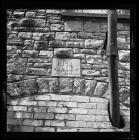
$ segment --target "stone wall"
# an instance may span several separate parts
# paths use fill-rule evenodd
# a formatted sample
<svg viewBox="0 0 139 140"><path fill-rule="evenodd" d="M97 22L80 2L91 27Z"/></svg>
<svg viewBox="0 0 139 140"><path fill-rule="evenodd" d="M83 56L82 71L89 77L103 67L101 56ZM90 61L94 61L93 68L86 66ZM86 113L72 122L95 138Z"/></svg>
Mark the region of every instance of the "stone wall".
<svg viewBox="0 0 139 140"><path fill-rule="evenodd" d="M36 131L65 131L71 127L69 125L73 123L74 128L70 129L77 132L77 127L80 127L80 121L89 121L86 119L91 117L87 112L82 114L80 111L85 106L91 106L95 104L89 99L97 98L106 100L109 98L108 87L108 78L107 57L101 55L101 48L103 45L107 28L107 23L106 19L93 17L89 18L85 17L66 17L62 16L61 12L57 10L32 10L22 9L10 10L7 10L7 87L8 105L7 103L8 111L8 124L9 131L19 131L18 127L22 125L21 131L27 130ZM120 96L121 107L125 108L129 114L130 104L130 24L127 22L118 22L118 30L117 35L119 60L118 65L119 90ZM52 61L56 53L61 50L66 52L70 52L71 57L80 59L81 63L81 77L52 77ZM59 108L59 102L53 101L53 95L57 101L60 97L61 102L66 102L70 106L75 108L71 114L67 110L67 108ZM88 102L81 105L75 100L72 104L71 100L65 100L71 97L83 98L82 102ZM96 131L98 127L88 128L87 122L83 123L83 129L78 129L78 131L82 130L84 131L88 130L92 131ZM34 101L34 97L36 96L40 99ZM32 99L28 102L27 98L33 98L33 102ZM110 127L106 125L106 129L110 130ZM96 120L100 118L95 116L95 122ZM19 102L23 100L23 104ZM40 101L42 100L49 100L47 101ZM84 100L88 99L88 101ZM49 113L42 113L47 112Z"/></svg>

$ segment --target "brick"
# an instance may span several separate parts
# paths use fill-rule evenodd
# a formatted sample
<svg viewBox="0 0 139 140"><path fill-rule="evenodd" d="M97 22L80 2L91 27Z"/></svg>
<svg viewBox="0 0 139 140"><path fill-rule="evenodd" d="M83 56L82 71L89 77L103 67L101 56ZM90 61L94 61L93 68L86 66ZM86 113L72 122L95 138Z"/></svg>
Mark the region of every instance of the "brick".
<svg viewBox="0 0 139 140"><path fill-rule="evenodd" d="M106 103L98 103L97 105L97 109L101 109L108 110L108 102L104 102Z"/></svg>
<svg viewBox="0 0 139 140"><path fill-rule="evenodd" d="M97 122L94 124L94 128L110 128L108 129L113 128L114 128L111 124L110 122L103 122L99 123L101 122Z"/></svg>
<svg viewBox="0 0 139 140"><path fill-rule="evenodd" d="M66 126L74 128L75 127L86 127L86 122L82 121L66 121Z"/></svg>
<svg viewBox="0 0 139 140"><path fill-rule="evenodd" d="M67 108L54 107L49 107L48 110L48 112L59 113L66 113L67 112Z"/></svg>
<svg viewBox="0 0 139 140"><path fill-rule="evenodd" d="M95 121L95 115L76 115L76 120L83 121Z"/></svg>
<svg viewBox="0 0 139 140"><path fill-rule="evenodd" d="M54 119L54 114L50 113L35 113L34 116L35 119Z"/></svg>
<svg viewBox="0 0 139 140"><path fill-rule="evenodd" d="M78 130L77 128L78 132L98 132L98 129L90 128L78 128Z"/></svg>
<svg viewBox="0 0 139 140"><path fill-rule="evenodd" d="M34 120L26 119L23 121L23 125L34 126L42 126L43 122L42 120Z"/></svg>
<svg viewBox="0 0 139 140"><path fill-rule="evenodd" d="M15 114L15 113L11 111L9 112L8 110L7 114L7 118L14 118Z"/></svg>
<svg viewBox="0 0 139 140"><path fill-rule="evenodd" d="M96 109L96 114L99 115L108 115L108 110L100 109Z"/></svg>
<svg viewBox="0 0 139 140"><path fill-rule="evenodd" d="M13 130L15 132L33 132L34 128L35 127L25 126L15 126Z"/></svg>
<svg viewBox="0 0 139 140"><path fill-rule="evenodd" d="M22 125L22 119L11 119L7 118L7 124L16 125Z"/></svg>
<svg viewBox="0 0 139 140"><path fill-rule="evenodd" d="M88 109L88 112L86 113L91 114L96 114L96 109Z"/></svg>
<svg viewBox="0 0 139 140"><path fill-rule="evenodd" d="M19 101L19 105L31 105L36 106L37 104L37 102L28 100L22 99Z"/></svg>
<svg viewBox="0 0 139 140"><path fill-rule="evenodd" d="M64 128L58 127L57 130L57 132L77 132L77 129L75 128Z"/></svg>
<svg viewBox="0 0 139 140"><path fill-rule="evenodd" d="M35 127L35 132L55 132L55 128L49 127Z"/></svg>
<svg viewBox="0 0 139 140"><path fill-rule="evenodd" d="M56 119L61 120L75 120L75 115L73 114L56 114L55 117Z"/></svg>
<svg viewBox="0 0 139 140"><path fill-rule="evenodd" d="M38 104L38 106L57 106L57 102L49 101L39 101Z"/></svg>
<svg viewBox="0 0 139 140"><path fill-rule="evenodd" d="M47 108L45 107L34 107L34 112L46 112Z"/></svg>
<svg viewBox="0 0 139 140"><path fill-rule="evenodd" d="M109 122L110 120L109 121L109 116L105 115L107 116L103 115L96 115L96 121L99 122Z"/></svg>
<svg viewBox="0 0 139 140"><path fill-rule="evenodd" d="M58 120L53 121L51 122L51 126L65 126L65 125L64 121Z"/></svg>
<svg viewBox="0 0 139 140"><path fill-rule="evenodd" d="M50 120L46 120L44 124L46 126L51 126L51 122L53 121Z"/></svg>
<svg viewBox="0 0 139 140"><path fill-rule="evenodd" d="M90 102L101 103L108 102L108 99L104 98L94 97L90 97Z"/></svg>
<svg viewBox="0 0 139 140"><path fill-rule="evenodd" d="M87 114L88 110L87 109L77 108L73 108L69 110L68 113L79 114Z"/></svg>
<svg viewBox="0 0 139 140"><path fill-rule="evenodd" d="M33 118L33 114L31 113L20 112L16 112L15 114L15 118Z"/></svg>
<svg viewBox="0 0 139 140"><path fill-rule="evenodd" d="M7 104L12 105L18 105L19 99L13 100L8 100L7 98Z"/></svg>
<svg viewBox="0 0 139 140"><path fill-rule="evenodd" d="M95 128L94 125L95 127L95 122L86 122L86 127L89 128Z"/></svg>
<svg viewBox="0 0 139 140"><path fill-rule="evenodd" d="M48 95L36 95L34 99L35 100L50 100L50 96Z"/></svg>
<svg viewBox="0 0 139 140"><path fill-rule="evenodd" d="M70 101L81 102L89 102L89 97L83 96L79 96L75 95L71 97Z"/></svg>
<svg viewBox="0 0 139 140"><path fill-rule="evenodd" d="M57 106L60 107L77 107L77 103L75 102L58 102Z"/></svg>
<svg viewBox="0 0 139 140"><path fill-rule="evenodd" d="M96 108L96 103L78 103L78 107L81 108Z"/></svg>
<svg viewBox="0 0 139 140"><path fill-rule="evenodd" d="M61 95L51 94L51 100L58 100L65 101L69 101L71 97L70 95Z"/></svg>
<svg viewBox="0 0 139 140"><path fill-rule="evenodd" d="M27 111L27 107L25 106L9 106L8 109L8 111Z"/></svg>

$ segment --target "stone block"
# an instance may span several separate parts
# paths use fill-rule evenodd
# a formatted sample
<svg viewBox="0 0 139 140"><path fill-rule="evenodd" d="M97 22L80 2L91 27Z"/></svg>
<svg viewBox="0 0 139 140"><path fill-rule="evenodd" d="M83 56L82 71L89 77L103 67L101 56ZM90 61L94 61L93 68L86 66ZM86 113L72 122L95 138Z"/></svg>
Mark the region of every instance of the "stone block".
<svg viewBox="0 0 139 140"><path fill-rule="evenodd" d="M32 50L24 50L22 56L25 57L30 57L34 58L38 57L38 51Z"/></svg>
<svg viewBox="0 0 139 140"><path fill-rule="evenodd" d="M38 78L37 81L39 88L39 92L49 92L49 79L47 78Z"/></svg>
<svg viewBox="0 0 139 140"><path fill-rule="evenodd" d="M119 61L124 62L130 62L130 51L119 51Z"/></svg>
<svg viewBox="0 0 139 140"><path fill-rule="evenodd" d="M108 102L108 99L104 98L96 97L90 97L90 102L99 103L103 103Z"/></svg>
<svg viewBox="0 0 139 140"><path fill-rule="evenodd" d="M27 68L26 73L28 75L38 75L36 76L41 75L49 75L48 71L49 72L48 70L50 69L38 68Z"/></svg>
<svg viewBox="0 0 139 140"><path fill-rule="evenodd" d="M38 107L34 107L33 111L36 112L46 112L47 111L47 107L40 107L38 102Z"/></svg>
<svg viewBox="0 0 139 140"><path fill-rule="evenodd" d="M95 88L97 84L97 82L93 80L86 80L85 87L85 95L94 95Z"/></svg>
<svg viewBox="0 0 139 140"><path fill-rule="evenodd" d="M60 120L53 120L55 121L51 121L51 126L65 126L65 125L64 121Z"/></svg>
<svg viewBox="0 0 139 140"><path fill-rule="evenodd" d="M86 55L86 59L87 63L94 64L102 64L102 60L100 55L92 55L94 56L90 55Z"/></svg>
<svg viewBox="0 0 139 140"><path fill-rule="evenodd" d="M92 55L93 53L93 55L98 53L97 52L97 51L93 49L81 49L81 53L86 54Z"/></svg>
<svg viewBox="0 0 139 140"><path fill-rule="evenodd" d="M83 70L82 71L82 75L89 76L100 76L100 71L92 70L85 69Z"/></svg>
<svg viewBox="0 0 139 140"><path fill-rule="evenodd" d="M51 24L50 30L53 31L63 31L64 29L62 24Z"/></svg>
<svg viewBox="0 0 139 140"><path fill-rule="evenodd" d="M94 95L99 96L100 96L100 97L104 95L108 87L108 84L106 83L101 82L97 82L96 89L95 87Z"/></svg>
<svg viewBox="0 0 139 140"><path fill-rule="evenodd" d="M10 54L16 53L17 49L17 46L13 46L7 45L7 53L12 53Z"/></svg>
<svg viewBox="0 0 139 140"><path fill-rule="evenodd" d="M8 111L27 111L27 106L8 106Z"/></svg>
<svg viewBox="0 0 139 140"><path fill-rule="evenodd" d="M65 92L63 93L68 92L72 92L73 79L69 78L61 78L59 79L60 83L60 92Z"/></svg>
<svg viewBox="0 0 139 140"><path fill-rule="evenodd" d="M67 53L71 58L73 56L73 52L72 48L55 48L54 51L54 55L55 57L57 53L58 55L62 50L62 52Z"/></svg>
<svg viewBox="0 0 139 140"><path fill-rule="evenodd" d="M30 32L19 32L18 35L19 38L24 39L31 39L32 35L32 33Z"/></svg>
<svg viewBox="0 0 139 140"><path fill-rule="evenodd" d="M57 132L77 132L77 128L64 128L58 127L57 130Z"/></svg>
<svg viewBox="0 0 139 140"><path fill-rule="evenodd" d="M66 43L66 47L77 48L84 48L84 41L82 40L78 41L67 41Z"/></svg>
<svg viewBox="0 0 139 140"><path fill-rule="evenodd" d="M48 95L36 95L33 100L50 100L50 96Z"/></svg>
<svg viewBox="0 0 139 140"><path fill-rule="evenodd" d="M19 74L23 74L27 60L26 58L15 58L13 63L8 63L7 66L7 73Z"/></svg>
<svg viewBox="0 0 139 140"><path fill-rule="evenodd" d="M57 32L56 35L55 39L58 40L69 40L70 38L70 33L68 32Z"/></svg>
<svg viewBox="0 0 139 140"><path fill-rule="evenodd" d="M11 119L14 118L15 118L15 112L13 111L8 111L7 114L7 118Z"/></svg>
<svg viewBox="0 0 139 140"><path fill-rule="evenodd" d="M88 48L97 49L101 47L102 47L103 44L103 40L91 39L86 39L85 42L85 48Z"/></svg>
<svg viewBox="0 0 139 140"><path fill-rule="evenodd" d="M77 78L75 80L74 78L73 91L73 92L79 94L77 93L82 94L83 94L84 91L85 81L86 80Z"/></svg>
<svg viewBox="0 0 139 140"><path fill-rule="evenodd" d="M7 124L14 125L22 125L22 121L23 123L22 119L9 119L8 117L7 122Z"/></svg>
<svg viewBox="0 0 139 140"><path fill-rule="evenodd" d="M20 105L24 105L31 106L29 105L36 106L37 104L37 102L35 101L27 100L23 98L19 100L18 104Z"/></svg>
<svg viewBox="0 0 139 140"><path fill-rule="evenodd" d="M99 122L109 122L110 120L109 121L109 116L105 115L99 115L101 116L97 115L96 117L96 121Z"/></svg>
<svg viewBox="0 0 139 140"><path fill-rule="evenodd" d="M47 58L52 59L53 55L53 51L41 51L40 50L39 57L43 58Z"/></svg>
<svg viewBox="0 0 139 140"><path fill-rule="evenodd" d="M30 12L26 12L25 18L26 17L27 18L32 18L36 16L36 12L32 12L34 11Z"/></svg>
<svg viewBox="0 0 139 140"><path fill-rule="evenodd" d="M23 18L24 17L24 13L26 12L15 12L17 11L13 12L12 16L15 18Z"/></svg>
<svg viewBox="0 0 139 140"><path fill-rule="evenodd" d="M79 32L78 34L78 38L83 39L88 39L93 38L93 37L92 33L83 32Z"/></svg>

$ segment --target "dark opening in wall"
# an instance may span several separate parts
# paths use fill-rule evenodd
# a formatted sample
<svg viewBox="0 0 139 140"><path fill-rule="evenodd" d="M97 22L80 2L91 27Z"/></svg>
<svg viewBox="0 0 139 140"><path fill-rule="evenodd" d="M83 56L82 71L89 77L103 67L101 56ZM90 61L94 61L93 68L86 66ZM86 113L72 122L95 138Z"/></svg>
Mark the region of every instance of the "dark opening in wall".
<svg viewBox="0 0 139 140"><path fill-rule="evenodd" d="M120 129L123 129L125 127L125 123L124 119L122 115L120 115L120 126L118 127L113 125L112 120L110 116L110 102L108 102L108 112L110 121L112 125L112 126L116 127Z"/></svg>

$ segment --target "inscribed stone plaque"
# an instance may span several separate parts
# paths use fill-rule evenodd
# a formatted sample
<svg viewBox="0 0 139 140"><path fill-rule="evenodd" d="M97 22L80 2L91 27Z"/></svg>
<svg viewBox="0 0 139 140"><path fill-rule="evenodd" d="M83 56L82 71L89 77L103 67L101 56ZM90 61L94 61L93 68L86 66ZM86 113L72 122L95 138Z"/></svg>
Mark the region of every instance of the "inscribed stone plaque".
<svg viewBox="0 0 139 140"><path fill-rule="evenodd" d="M52 76L59 76L74 77L79 77L81 76L80 63L80 59L65 59L53 58L52 67Z"/></svg>

